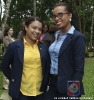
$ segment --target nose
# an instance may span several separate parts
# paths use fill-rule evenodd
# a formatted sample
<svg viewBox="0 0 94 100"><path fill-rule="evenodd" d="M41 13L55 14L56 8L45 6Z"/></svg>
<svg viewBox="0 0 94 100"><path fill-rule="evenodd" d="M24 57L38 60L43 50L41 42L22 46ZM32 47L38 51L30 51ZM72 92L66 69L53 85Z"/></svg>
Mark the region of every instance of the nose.
<svg viewBox="0 0 94 100"><path fill-rule="evenodd" d="M40 30L38 29L35 30L36 33L40 33Z"/></svg>
<svg viewBox="0 0 94 100"><path fill-rule="evenodd" d="M54 20L58 20L59 19L57 15Z"/></svg>

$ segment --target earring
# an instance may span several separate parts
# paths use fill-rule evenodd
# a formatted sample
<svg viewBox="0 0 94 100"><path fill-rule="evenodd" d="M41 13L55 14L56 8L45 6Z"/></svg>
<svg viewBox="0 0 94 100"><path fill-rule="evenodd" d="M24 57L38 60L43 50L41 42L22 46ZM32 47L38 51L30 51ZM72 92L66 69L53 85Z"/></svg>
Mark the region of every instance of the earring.
<svg viewBox="0 0 94 100"><path fill-rule="evenodd" d="M69 21L71 22L72 19L70 17Z"/></svg>

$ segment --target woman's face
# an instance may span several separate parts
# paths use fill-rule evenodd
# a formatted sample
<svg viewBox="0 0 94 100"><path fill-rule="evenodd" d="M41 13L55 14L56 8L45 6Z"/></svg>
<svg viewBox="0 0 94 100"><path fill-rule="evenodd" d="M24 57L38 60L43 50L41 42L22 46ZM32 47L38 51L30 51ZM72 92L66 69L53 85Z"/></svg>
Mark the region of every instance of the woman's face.
<svg viewBox="0 0 94 100"><path fill-rule="evenodd" d="M56 25L59 29L65 28L69 26L70 25L71 25L70 21L69 21L71 17L72 19L72 14L67 11L65 6L58 6L54 8L53 13L53 18Z"/></svg>
<svg viewBox="0 0 94 100"><path fill-rule="evenodd" d="M46 33L48 30L48 28L46 24L43 28L43 33Z"/></svg>
<svg viewBox="0 0 94 100"><path fill-rule="evenodd" d="M28 25L30 26L25 26L26 34L26 39L34 41L38 40L41 34L42 30L42 23L41 23L38 21L34 21L30 24Z"/></svg>
<svg viewBox="0 0 94 100"><path fill-rule="evenodd" d="M8 32L7 31L8 35L11 35L12 37L13 33L13 29L11 27Z"/></svg>

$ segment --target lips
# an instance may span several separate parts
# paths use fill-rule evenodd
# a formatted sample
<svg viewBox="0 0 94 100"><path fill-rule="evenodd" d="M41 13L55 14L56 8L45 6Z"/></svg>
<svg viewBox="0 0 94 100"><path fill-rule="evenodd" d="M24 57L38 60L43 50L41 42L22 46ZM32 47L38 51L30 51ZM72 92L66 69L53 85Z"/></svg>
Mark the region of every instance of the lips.
<svg viewBox="0 0 94 100"><path fill-rule="evenodd" d="M57 26L61 25L62 22L57 22L56 25L59 25Z"/></svg>
<svg viewBox="0 0 94 100"><path fill-rule="evenodd" d="M37 34L31 34L36 38L38 38L40 36Z"/></svg>

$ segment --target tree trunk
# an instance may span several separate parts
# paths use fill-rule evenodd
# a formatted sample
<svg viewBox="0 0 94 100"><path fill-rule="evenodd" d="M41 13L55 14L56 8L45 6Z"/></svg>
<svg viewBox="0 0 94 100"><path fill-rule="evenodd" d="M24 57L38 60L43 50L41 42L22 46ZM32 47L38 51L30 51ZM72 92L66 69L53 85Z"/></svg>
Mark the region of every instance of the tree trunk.
<svg viewBox="0 0 94 100"><path fill-rule="evenodd" d="M34 10L34 16L36 16L36 0L34 0L34 8L33 6Z"/></svg>
<svg viewBox="0 0 94 100"><path fill-rule="evenodd" d="M91 50L93 46L92 43L93 35L93 31L94 19L94 7L93 5L93 9L92 20L91 27L90 40L90 48Z"/></svg>
<svg viewBox="0 0 94 100"><path fill-rule="evenodd" d="M2 12L2 5L1 0L0 1L0 22L1 24L1 20Z"/></svg>
<svg viewBox="0 0 94 100"><path fill-rule="evenodd" d="M11 2L11 0L6 0L6 3L5 7L6 5L5 9L4 16L3 16L1 25L0 30L0 38L4 37L3 36L3 35L5 28L8 16L9 16L9 10Z"/></svg>

